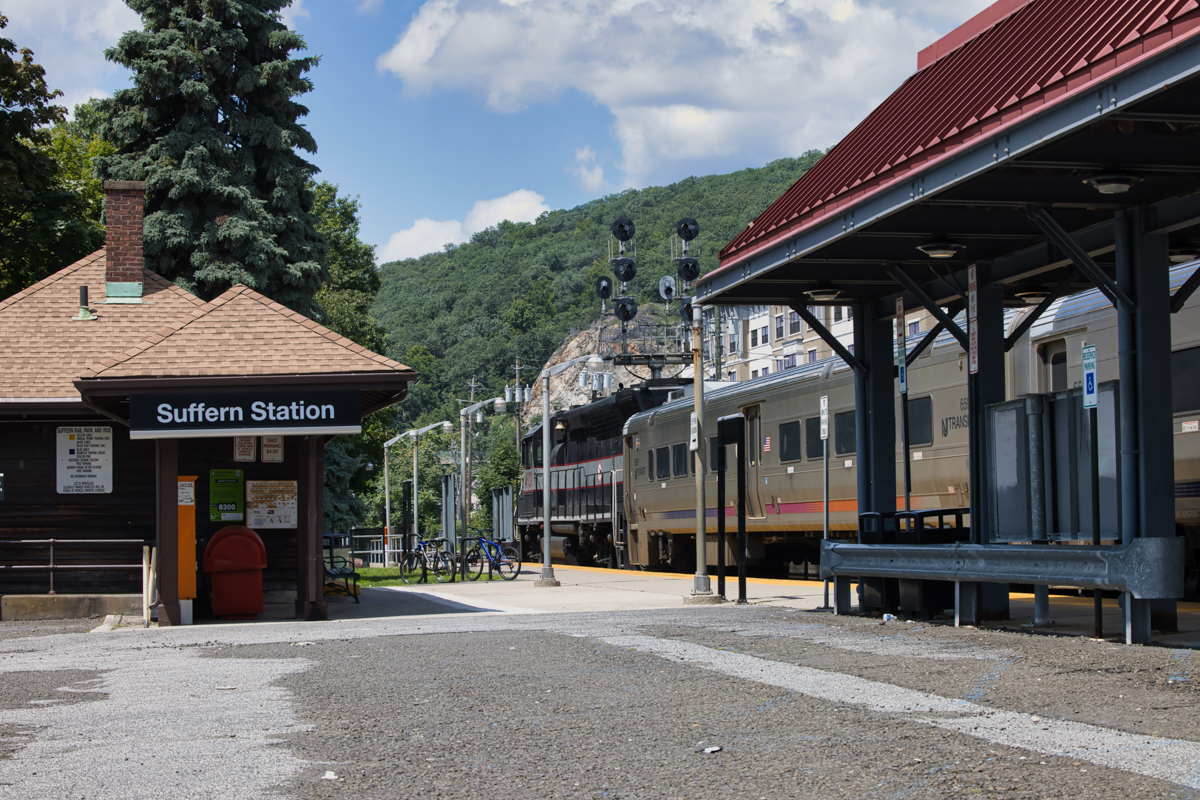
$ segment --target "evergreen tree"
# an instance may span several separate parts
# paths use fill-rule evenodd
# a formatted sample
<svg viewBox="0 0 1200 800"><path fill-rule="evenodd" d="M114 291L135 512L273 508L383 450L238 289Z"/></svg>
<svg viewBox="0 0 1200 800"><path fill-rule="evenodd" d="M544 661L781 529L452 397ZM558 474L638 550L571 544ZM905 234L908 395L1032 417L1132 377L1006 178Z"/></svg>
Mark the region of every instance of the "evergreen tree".
<svg viewBox="0 0 1200 800"><path fill-rule="evenodd" d="M27 48L18 49L12 40L0 36L0 300L101 246L104 235L88 223L83 200L63 184L58 165L48 152L50 142L47 126L64 121L66 110L52 102L61 92L48 90L42 67L33 62L33 53ZM7 26L7 19L0 14L0 30Z"/></svg>
<svg viewBox="0 0 1200 800"><path fill-rule="evenodd" d="M376 353L386 353L387 333L373 318L372 310L381 282L375 264L375 247L359 240L359 198L338 197L336 185L323 181L309 185L315 196L313 211L318 219L317 230L329 244L324 261L331 279L319 290L316 297L326 315L324 325Z"/></svg>
<svg viewBox="0 0 1200 800"><path fill-rule="evenodd" d="M206 299L237 283L245 284L298 311L320 319L321 311L313 296L328 276L321 262L326 248L312 211L314 196L307 184L317 169L296 151L316 152L316 142L298 120L308 113L295 99L313 88L305 74L317 64L317 57L292 58L292 52L306 49L303 39L280 21L279 13L291 0L125 0L144 20L144 30L126 32L105 57L132 70L134 86L100 103L102 136L118 148L115 154L97 160L102 179L146 181L145 265Z"/></svg>

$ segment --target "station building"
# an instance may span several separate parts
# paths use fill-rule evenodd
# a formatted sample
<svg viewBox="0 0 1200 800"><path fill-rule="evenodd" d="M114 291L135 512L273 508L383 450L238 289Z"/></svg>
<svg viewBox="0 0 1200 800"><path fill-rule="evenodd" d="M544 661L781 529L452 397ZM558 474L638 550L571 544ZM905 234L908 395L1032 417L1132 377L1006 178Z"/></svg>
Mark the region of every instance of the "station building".
<svg viewBox="0 0 1200 800"><path fill-rule="evenodd" d="M245 524L260 534L267 551L262 590L267 603L294 603L297 618L322 619L323 447L334 435L360 433L362 417L402 400L416 375L408 367L370 351L241 284L206 303L143 267L142 210L144 183L107 182L107 246L0 303L0 499L0 595L141 594L142 545L157 547L161 625L181 622L181 601L195 600L195 612L202 617L208 602L206 578L200 569L207 540L228 524Z"/></svg>

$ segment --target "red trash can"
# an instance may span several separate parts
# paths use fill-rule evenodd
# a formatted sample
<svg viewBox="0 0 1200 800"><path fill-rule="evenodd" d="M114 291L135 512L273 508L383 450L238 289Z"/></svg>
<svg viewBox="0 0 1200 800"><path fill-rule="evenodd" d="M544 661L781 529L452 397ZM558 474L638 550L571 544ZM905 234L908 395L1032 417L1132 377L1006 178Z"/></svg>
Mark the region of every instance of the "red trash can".
<svg viewBox="0 0 1200 800"><path fill-rule="evenodd" d="M252 529L239 525L230 525L219 530L207 544L202 570L212 578L212 613L223 619L253 619L263 612L262 570L266 567L265 547L260 537Z"/></svg>

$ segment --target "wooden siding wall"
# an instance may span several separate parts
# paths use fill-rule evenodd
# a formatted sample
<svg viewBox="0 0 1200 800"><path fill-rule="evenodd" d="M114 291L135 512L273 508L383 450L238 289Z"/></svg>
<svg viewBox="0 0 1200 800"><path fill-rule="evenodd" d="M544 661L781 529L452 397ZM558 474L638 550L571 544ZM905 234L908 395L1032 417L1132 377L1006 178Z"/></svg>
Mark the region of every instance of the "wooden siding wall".
<svg viewBox="0 0 1200 800"><path fill-rule="evenodd" d="M0 471L4 476L4 500L0 502L0 540L55 538L80 544L56 545L54 562L62 564L141 564L141 545L86 545L89 539L135 539L152 545L155 540L155 442L148 440L131 441L126 426L100 418L53 420L0 420ZM228 523L208 521L209 470L243 468L247 480L299 480L299 438L286 436L283 463L234 462L232 438L181 440L179 451L179 475L196 475L196 562L199 569L209 538ZM57 493L56 428L81 425L112 427L113 439L113 490L110 494L66 495ZM50 588L49 573L42 570L4 570L5 566L49 563L48 546L0 544L0 594L45 594ZM297 586L296 529L258 530L266 546L268 566L263 575L264 593L294 593ZM62 571L55 573L55 593L141 593L141 571ZM201 571L198 576L198 616L207 612L209 582Z"/></svg>
<svg viewBox="0 0 1200 800"><path fill-rule="evenodd" d="M79 544L62 544L55 547L55 564L141 564L141 545L87 545L89 539L136 539L152 544L155 537L155 453L153 441L130 441L127 427L99 417L55 420L0 420L0 473L4 474L4 500L0 502L0 540L59 539ZM113 492L106 494L62 495L57 492L56 429L61 426L110 426L113 437ZM41 570L9 570L3 566L49 563L49 546L0 544L0 594L45 594L50 588L49 572ZM135 570L59 571L54 576L56 593L141 593L141 571Z"/></svg>

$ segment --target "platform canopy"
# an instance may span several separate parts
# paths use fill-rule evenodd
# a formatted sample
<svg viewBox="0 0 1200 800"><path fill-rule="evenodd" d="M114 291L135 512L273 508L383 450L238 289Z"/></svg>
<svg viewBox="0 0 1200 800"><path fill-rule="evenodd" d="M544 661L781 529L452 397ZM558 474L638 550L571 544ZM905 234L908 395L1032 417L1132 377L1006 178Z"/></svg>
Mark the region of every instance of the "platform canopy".
<svg viewBox="0 0 1200 800"><path fill-rule="evenodd" d="M1113 267L1114 215L1132 205L1146 209L1146 233L1168 233L1174 259L1200 252L1200 6L1192 0L1008 0L996 4L919 54L917 71L805 175L722 250L720 267L699 279L696 297L705 304L778 304L784 299L841 304L894 297L901 291L916 305L903 280L910 277L933 300L944 305L959 296L968 264L990 262L990 281L1003 286L1005 303L1021 303L1020 293L1090 288L1100 278L1076 272L1066 246L1046 231L1063 230L1108 274ZM963 246L950 258L931 258L917 247L938 241Z"/></svg>

